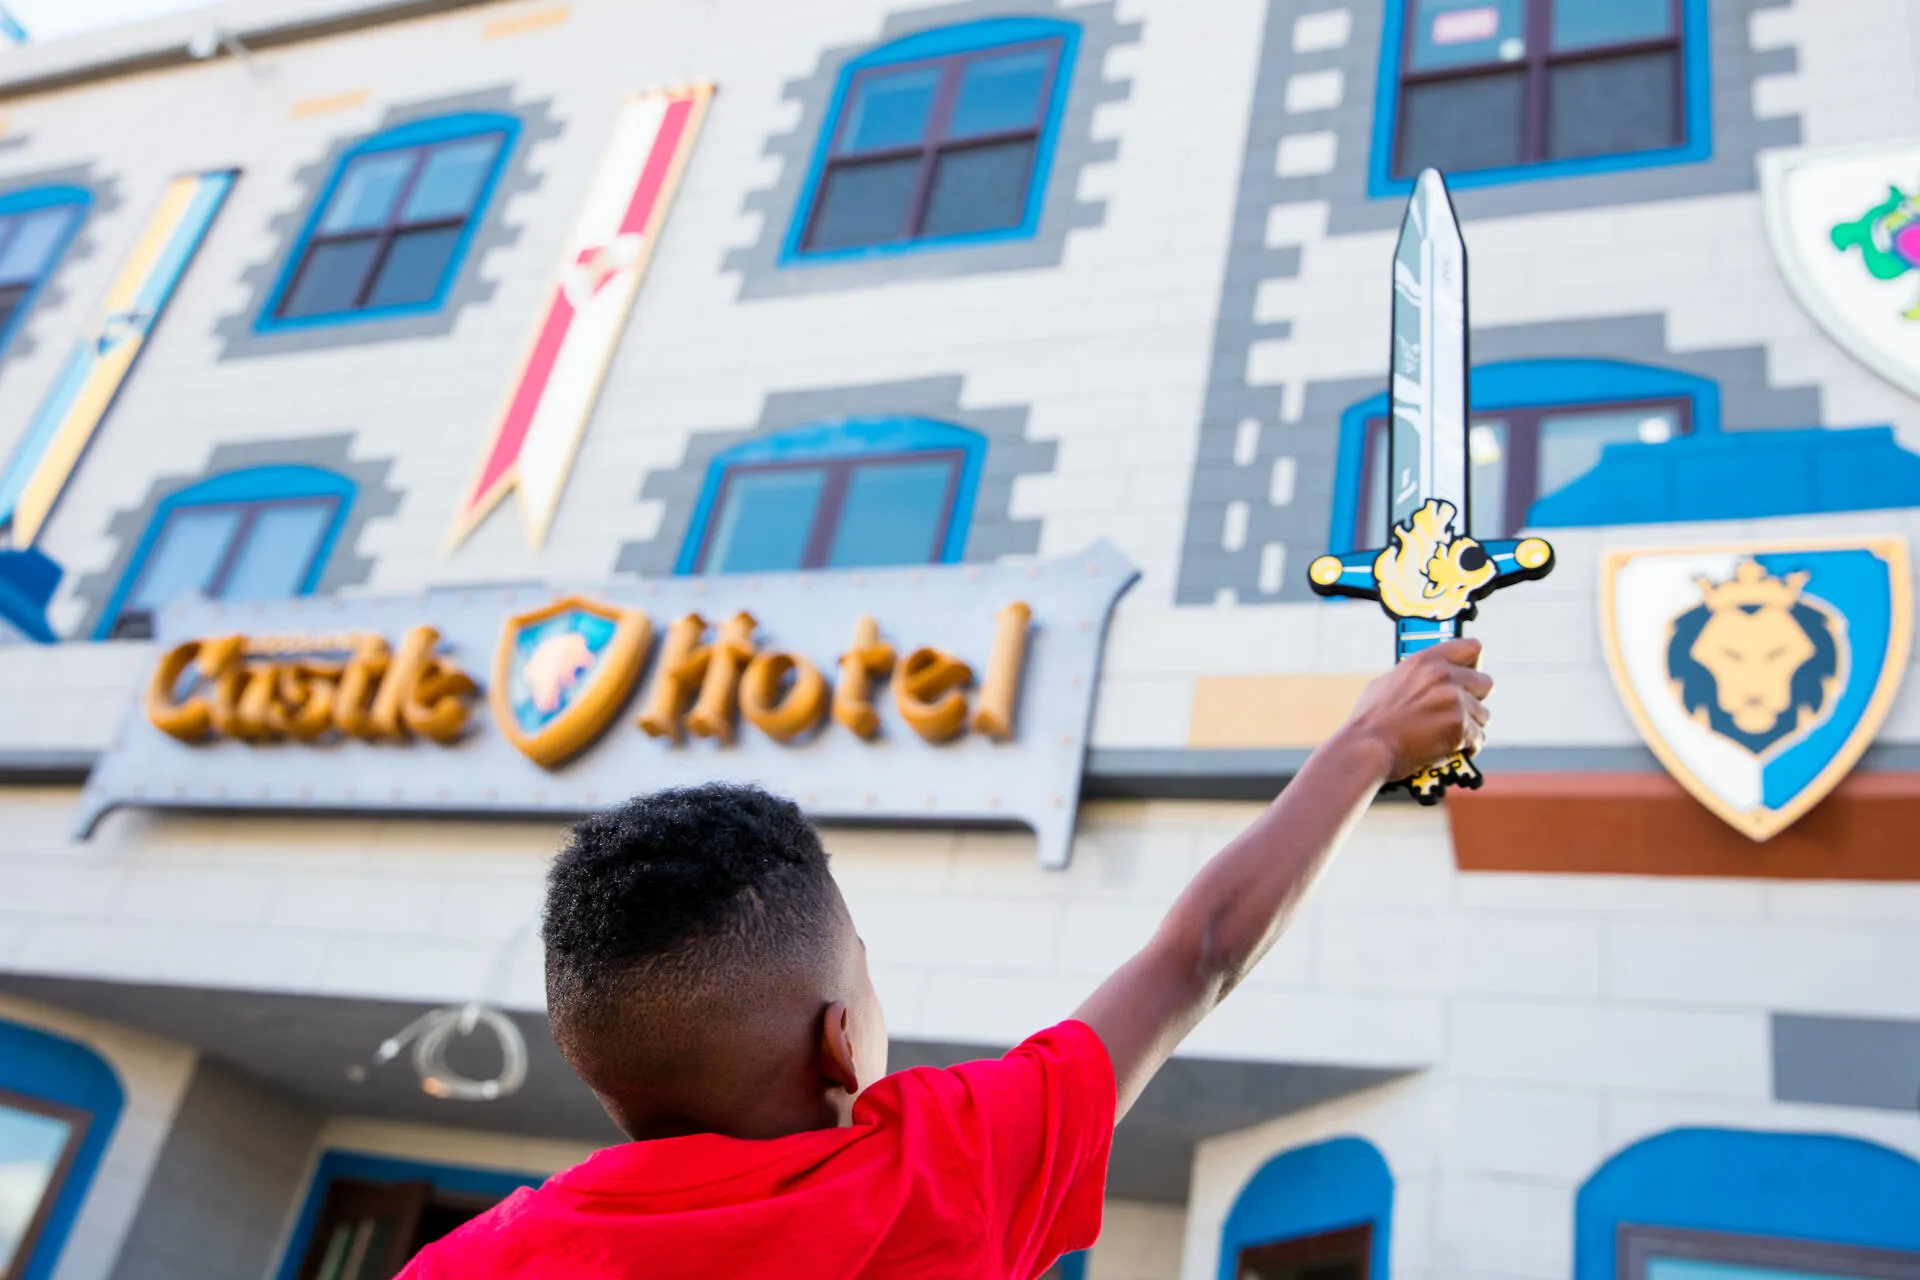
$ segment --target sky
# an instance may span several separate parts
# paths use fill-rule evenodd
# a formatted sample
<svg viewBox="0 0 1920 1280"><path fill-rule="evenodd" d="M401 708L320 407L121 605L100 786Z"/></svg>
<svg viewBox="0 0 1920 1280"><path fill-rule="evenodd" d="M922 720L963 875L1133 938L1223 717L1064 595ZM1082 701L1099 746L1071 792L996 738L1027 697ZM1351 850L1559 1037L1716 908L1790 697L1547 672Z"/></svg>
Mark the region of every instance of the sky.
<svg viewBox="0 0 1920 1280"><path fill-rule="evenodd" d="M164 14L203 7L209 0L0 0L37 42Z"/></svg>

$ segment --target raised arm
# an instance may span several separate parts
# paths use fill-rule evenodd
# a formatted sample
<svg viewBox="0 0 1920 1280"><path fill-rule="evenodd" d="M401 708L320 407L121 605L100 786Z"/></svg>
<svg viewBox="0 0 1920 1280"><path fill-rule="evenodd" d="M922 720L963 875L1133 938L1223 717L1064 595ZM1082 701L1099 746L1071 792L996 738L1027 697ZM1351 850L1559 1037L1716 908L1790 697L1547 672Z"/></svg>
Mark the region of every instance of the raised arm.
<svg viewBox="0 0 1920 1280"><path fill-rule="evenodd" d="M1382 785L1411 775L1464 748L1477 749L1483 742L1491 680L1474 668L1481 650L1478 640L1448 641L1403 662L1370 685L1349 721L1320 747L1262 816L1209 862L1180 896L1148 945L1106 980L1074 1014L1100 1036L1115 1065L1121 1116L1188 1033L1241 981L1277 940L1320 872Z"/></svg>

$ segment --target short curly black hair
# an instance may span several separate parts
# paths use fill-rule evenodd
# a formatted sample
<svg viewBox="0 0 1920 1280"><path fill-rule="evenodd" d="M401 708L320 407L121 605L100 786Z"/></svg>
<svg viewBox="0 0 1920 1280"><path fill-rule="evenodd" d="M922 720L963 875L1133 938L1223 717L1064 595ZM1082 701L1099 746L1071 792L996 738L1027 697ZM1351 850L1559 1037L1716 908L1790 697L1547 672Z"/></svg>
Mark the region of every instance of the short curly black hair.
<svg viewBox="0 0 1920 1280"><path fill-rule="evenodd" d="M649 1062L676 1055L671 1041L757 990L807 974L830 961L845 911L818 835L794 803L752 786L716 783L641 796L577 823L551 866L543 915L548 1012L557 1043L577 1070L594 1086L647 1073Z"/></svg>

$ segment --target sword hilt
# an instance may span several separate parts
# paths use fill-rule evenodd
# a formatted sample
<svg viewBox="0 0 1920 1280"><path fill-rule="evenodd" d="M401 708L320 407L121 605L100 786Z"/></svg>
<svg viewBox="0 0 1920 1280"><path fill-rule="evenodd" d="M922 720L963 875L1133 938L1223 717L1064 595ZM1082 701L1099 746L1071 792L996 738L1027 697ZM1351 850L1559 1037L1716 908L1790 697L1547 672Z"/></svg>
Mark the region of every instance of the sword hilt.
<svg viewBox="0 0 1920 1280"><path fill-rule="evenodd" d="M1465 601L1445 605L1453 611L1445 618L1412 616L1394 612L1383 595L1379 574L1387 550L1373 549L1319 557L1309 566L1309 583L1316 595L1367 599L1379 604L1396 625L1396 663L1463 634L1465 623L1477 615L1478 602L1494 592L1513 584L1546 576L1554 565L1554 551L1544 539L1530 538L1478 542L1495 572L1486 582L1473 590ZM1438 804L1449 787L1479 788L1485 777L1467 753L1457 753L1448 760L1388 787L1404 786L1421 805Z"/></svg>

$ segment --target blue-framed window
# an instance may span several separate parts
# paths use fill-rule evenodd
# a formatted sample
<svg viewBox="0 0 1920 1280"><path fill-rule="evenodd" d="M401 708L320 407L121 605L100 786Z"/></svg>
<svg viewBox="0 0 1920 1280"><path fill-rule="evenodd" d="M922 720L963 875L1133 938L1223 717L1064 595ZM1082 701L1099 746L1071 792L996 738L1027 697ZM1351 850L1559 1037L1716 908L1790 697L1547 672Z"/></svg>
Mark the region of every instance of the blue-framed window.
<svg viewBox="0 0 1920 1280"><path fill-rule="evenodd" d="M102 1158L126 1099L113 1069L93 1051L73 1041L15 1023L0 1021L0 1171L7 1181L0 1199L0 1275L10 1280L46 1280L51 1276Z"/></svg>
<svg viewBox="0 0 1920 1280"><path fill-rule="evenodd" d="M302 1277L392 1276L412 1256L520 1188L540 1185L544 1175L427 1163L332 1150L321 1156L282 1259L276 1280L298 1280ZM360 1260L355 1268L346 1266L349 1259Z"/></svg>
<svg viewBox="0 0 1920 1280"><path fill-rule="evenodd" d="M1405 192L1422 167L1440 167L1457 187L1701 160L1711 155L1710 40L1706 0L1388 0L1373 141L1371 191L1376 197Z"/></svg>
<svg viewBox="0 0 1920 1280"><path fill-rule="evenodd" d="M459 113L410 123L364 139L343 156L326 182L292 250L256 328L266 330L431 312L443 305L521 127L516 117L493 113Z"/></svg>
<svg viewBox="0 0 1920 1280"><path fill-rule="evenodd" d="M1475 368L1472 375L1470 529L1478 537L1505 537L1533 523L1538 505L1595 470L1609 446L1620 444L1662 445L1687 436L1719 432L1719 390L1711 380L1669 370L1612 361L1552 359L1501 363ZM1384 502L1388 397L1383 393L1351 407L1343 414L1329 544L1338 552L1386 545Z"/></svg>
<svg viewBox="0 0 1920 1280"><path fill-rule="evenodd" d="M954 425L915 418L852 419L792 429L738 445L713 459L677 566L680 573L739 573L953 562L962 558L987 443L978 433Z"/></svg>
<svg viewBox="0 0 1920 1280"><path fill-rule="evenodd" d="M850 62L840 76L785 250L787 260L837 259L934 247L1030 237L1035 233L1079 38L1077 24L1041 18L1005 18L978 21L918 34L881 46Z"/></svg>
<svg viewBox="0 0 1920 1280"><path fill-rule="evenodd" d="M47 186L0 194L0 353L5 348L72 241L93 201L89 190L71 186Z"/></svg>
<svg viewBox="0 0 1920 1280"><path fill-rule="evenodd" d="M96 639L151 638L157 612L176 599L193 596L230 601L268 600L310 594L315 588L356 495L354 482L334 473L305 465L274 465L226 473L174 493L160 503L98 625Z"/></svg>
<svg viewBox="0 0 1920 1280"><path fill-rule="evenodd" d="M1842 1135L1691 1128L1658 1133L1615 1154L1582 1186L1576 1198L1574 1280L1813 1280L1820 1276L1858 1280L1909 1280L1920 1271L1920 1162L1889 1148Z"/></svg>
<svg viewBox="0 0 1920 1280"><path fill-rule="evenodd" d="M1295 1280L1309 1274L1329 1280L1389 1280L1394 1179L1378 1148L1359 1137L1341 1137L1282 1153L1258 1170L1239 1194L1223 1225L1217 1280L1269 1280L1275 1276Z"/></svg>

